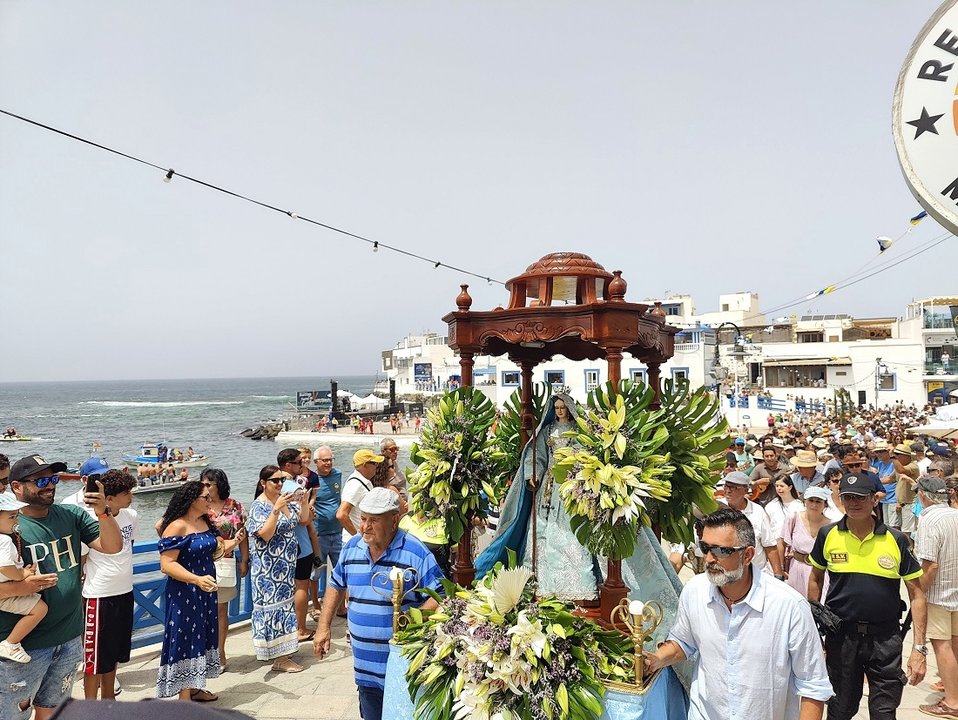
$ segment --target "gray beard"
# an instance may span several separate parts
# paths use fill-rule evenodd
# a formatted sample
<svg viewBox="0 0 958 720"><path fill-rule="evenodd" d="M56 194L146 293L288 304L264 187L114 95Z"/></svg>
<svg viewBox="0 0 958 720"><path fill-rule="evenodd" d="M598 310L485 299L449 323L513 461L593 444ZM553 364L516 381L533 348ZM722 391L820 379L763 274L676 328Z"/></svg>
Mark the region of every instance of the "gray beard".
<svg viewBox="0 0 958 720"><path fill-rule="evenodd" d="M736 570L726 570L716 565L706 567L706 574L711 584L720 587L739 581L744 576L745 570L745 566L743 562Z"/></svg>

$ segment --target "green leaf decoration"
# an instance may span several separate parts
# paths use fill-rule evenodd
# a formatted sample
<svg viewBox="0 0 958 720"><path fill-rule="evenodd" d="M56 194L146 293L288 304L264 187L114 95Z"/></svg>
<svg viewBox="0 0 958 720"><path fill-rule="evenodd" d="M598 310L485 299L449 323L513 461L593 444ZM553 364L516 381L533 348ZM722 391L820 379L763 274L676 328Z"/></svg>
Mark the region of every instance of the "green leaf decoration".
<svg viewBox="0 0 958 720"><path fill-rule="evenodd" d="M417 465L406 469L410 511L429 520L444 519L449 543L457 543L474 518L484 518L487 512L479 493L485 493L489 503L498 504L505 486L501 480L504 457L491 431L497 416L495 405L476 387L463 387L442 396L435 407L428 410L420 441L411 447L411 461Z"/></svg>

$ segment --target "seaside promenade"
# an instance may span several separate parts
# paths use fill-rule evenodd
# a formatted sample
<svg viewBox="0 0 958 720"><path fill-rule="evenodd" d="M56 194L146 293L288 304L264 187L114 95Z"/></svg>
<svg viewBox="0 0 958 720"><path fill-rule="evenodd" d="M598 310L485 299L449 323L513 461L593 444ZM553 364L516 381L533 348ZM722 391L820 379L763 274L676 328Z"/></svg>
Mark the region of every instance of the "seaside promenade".
<svg viewBox="0 0 958 720"><path fill-rule="evenodd" d="M333 622L331 653L321 661L312 654L312 642L302 643L295 659L306 668L303 672L291 674L270 671L271 664L258 662L253 653L250 625L247 621L233 627L227 640L228 671L209 683L208 689L220 696L209 707L236 710L252 717L267 720L356 720L360 717L357 693L354 681L350 646L345 641L346 621L337 617ZM117 701L128 702L154 698L160 651L159 644L134 651L130 662L120 666L118 674L123 690ZM929 686L937 680L934 653L929 653L927 678L916 687L906 686L898 715L899 720L916 720L927 717L917 709L920 704L937 702L941 695L931 692ZM868 720L867 695L863 699L856 720ZM75 698L83 698L82 682L77 682L72 693ZM693 575L686 567L679 576L684 583ZM910 633L905 642L906 649L912 645ZM180 702L171 698L162 702Z"/></svg>

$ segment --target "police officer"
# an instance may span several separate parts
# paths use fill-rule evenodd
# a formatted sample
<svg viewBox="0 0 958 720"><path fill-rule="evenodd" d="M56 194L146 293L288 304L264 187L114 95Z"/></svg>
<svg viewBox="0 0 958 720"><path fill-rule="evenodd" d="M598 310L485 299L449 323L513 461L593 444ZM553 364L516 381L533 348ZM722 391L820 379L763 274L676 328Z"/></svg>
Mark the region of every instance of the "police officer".
<svg viewBox="0 0 958 720"><path fill-rule="evenodd" d="M820 530L808 559L812 572L809 584L809 600L820 600L826 569L830 584L825 606L842 618L841 630L826 636L826 664L835 694L828 702L828 720L850 720L858 711L863 689L863 677L867 677L869 685L869 715L872 720L894 720L905 683L918 684L926 673L926 600L918 579L923 571L911 551L906 536L899 531L888 527L873 514L878 500L872 480L862 473L849 473L842 477L838 491L846 512L842 519ZM902 670L902 644L900 585L903 579L908 592L913 618L915 644L910 652L906 674Z"/></svg>

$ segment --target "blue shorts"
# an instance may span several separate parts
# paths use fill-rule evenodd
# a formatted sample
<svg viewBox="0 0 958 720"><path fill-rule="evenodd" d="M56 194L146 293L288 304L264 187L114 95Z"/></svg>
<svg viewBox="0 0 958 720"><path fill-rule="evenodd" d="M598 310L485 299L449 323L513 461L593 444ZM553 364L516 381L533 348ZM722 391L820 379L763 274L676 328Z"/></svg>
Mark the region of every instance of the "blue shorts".
<svg viewBox="0 0 958 720"><path fill-rule="evenodd" d="M53 709L71 695L78 669L83 659L82 639L78 637L63 644L47 648L32 649L28 651L32 659L28 664L4 660L0 662L0 718L7 720L28 720L32 715L34 706L46 709ZM26 702L26 710L19 707Z"/></svg>

